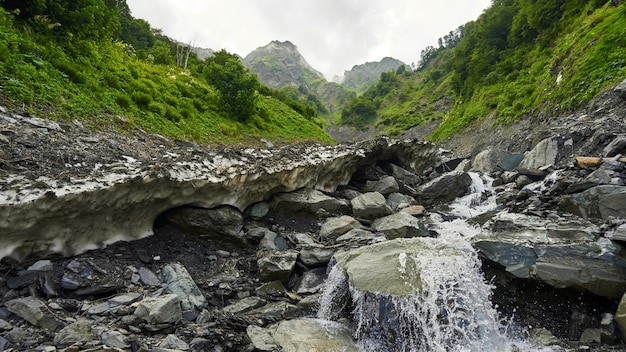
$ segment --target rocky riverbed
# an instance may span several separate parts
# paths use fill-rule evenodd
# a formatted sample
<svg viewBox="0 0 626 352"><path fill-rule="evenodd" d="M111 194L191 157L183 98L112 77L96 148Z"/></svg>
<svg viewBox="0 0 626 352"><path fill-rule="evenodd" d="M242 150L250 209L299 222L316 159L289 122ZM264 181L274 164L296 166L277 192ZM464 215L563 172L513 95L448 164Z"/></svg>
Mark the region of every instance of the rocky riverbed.
<svg viewBox="0 0 626 352"><path fill-rule="evenodd" d="M0 109L0 252L0 351L297 351L302 350L357 351L361 333L353 312L359 293L392 296L413 295L415 291L393 283L397 275L387 275L395 260L412 256L430 240L445 236L437 221L452 223L466 217L473 226L460 231L480 258L485 279L494 287L490 299L517 339L526 341L536 349L623 351L626 328L626 304L620 305L626 286L626 258L621 247L626 239L626 173L619 155L626 154L626 129L623 93L619 90L594 103L594 111L575 112L558 118L559 128L546 127L525 139L464 148L456 155L424 142L380 140L351 145L321 146L309 144L281 147L206 147L136 131L124 136L118 133L88 129L77 122L62 124ZM329 320L315 319L331 263L338 262L353 293L336 306ZM471 192L476 178L491 183L463 215L453 209L452 201ZM498 204L483 214L479 203L492 196ZM402 346L390 331L384 342L389 350ZM371 268L360 266L357 251L365 252ZM575 156L597 156L593 163L575 163ZM458 250L439 252L453 261Z"/></svg>

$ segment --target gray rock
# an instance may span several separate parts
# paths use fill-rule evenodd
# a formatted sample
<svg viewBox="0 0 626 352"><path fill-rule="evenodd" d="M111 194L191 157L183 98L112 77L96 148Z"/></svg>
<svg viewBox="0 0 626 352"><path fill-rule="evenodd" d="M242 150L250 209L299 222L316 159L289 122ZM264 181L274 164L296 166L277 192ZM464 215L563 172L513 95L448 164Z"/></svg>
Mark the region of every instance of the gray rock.
<svg viewBox="0 0 626 352"><path fill-rule="evenodd" d="M615 139L604 148L603 153L604 151L604 156L608 157L612 157L617 155L620 154L626 154L626 135L621 134L623 135L618 135Z"/></svg>
<svg viewBox="0 0 626 352"><path fill-rule="evenodd" d="M428 231L423 223L413 216L406 213L401 212L374 220L372 227L375 231L382 232L389 239L404 237L426 236L428 235Z"/></svg>
<svg viewBox="0 0 626 352"><path fill-rule="evenodd" d="M391 170L391 174L396 180L400 181L409 186L414 187L418 185L422 182L421 178L417 175L397 165L393 164L389 164Z"/></svg>
<svg viewBox="0 0 626 352"><path fill-rule="evenodd" d="M271 352L277 350L278 346L273 338L270 333L269 330L255 325L249 325L246 329L247 336L249 337L255 349L255 350Z"/></svg>
<svg viewBox="0 0 626 352"><path fill-rule="evenodd" d="M626 294L623 294L618 306L617 310L615 314L615 318L614 318L620 331L621 331L622 335L626 335Z"/></svg>
<svg viewBox="0 0 626 352"><path fill-rule="evenodd" d="M141 301L135 310L134 315L139 318L144 320L151 324L174 323L182 318L182 314L179 296L175 294L167 294L162 296L151 298L147 298Z"/></svg>
<svg viewBox="0 0 626 352"><path fill-rule="evenodd" d="M50 271L54 269L54 267L53 263L49 260L39 260L29 267L27 270L40 271Z"/></svg>
<svg viewBox="0 0 626 352"><path fill-rule="evenodd" d="M551 137L541 141L530 151L526 153L524 158L518 167L528 169L538 169L543 167L556 165L557 159L559 152L559 138Z"/></svg>
<svg viewBox="0 0 626 352"><path fill-rule="evenodd" d="M583 331L582 335L579 340L582 343L588 344L595 343L599 344L602 343L602 337L603 333L602 329L596 328L588 328Z"/></svg>
<svg viewBox="0 0 626 352"><path fill-rule="evenodd" d="M624 223L617 227L608 237L612 239L613 240L622 241L626 241L626 223Z"/></svg>
<svg viewBox="0 0 626 352"><path fill-rule="evenodd" d="M127 292L129 293L120 294L111 298L107 301L112 305L110 306L117 306L124 305L126 306L138 301L142 298L141 294L137 292Z"/></svg>
<svg viewBox="0 0 626 352"><path fill-rule="evenodd" d="M261 307L251 310L246 313L247 316L261 317L265 319L288 319L294 316L298 312L298 308L294 305L287 302L281 301L271 302Z"/></svg>
<svg viewBox="0 0 626 352"><path fill-rule="evenodd" d="M63 132L63 131L58 123L48 119L44 119L35 117L25 117L21 120L33 126L47 129L52 130L59 132Z"/></svg>
<svg viewBox="0 0 626 352"><path fill-rule="evenodd" d="M293 233L289 235L290 239L296 244L300 246L311 245L316 245L317 243L309 234L303 233Z"/></svg>
<svg viewBox="0 0 626 352"><path fill-rule="evenodd" d="M163 281L168 285L168 290L178 296L180 300L182 309L186 311L193 310L201 310L206 306L207 302L191 276L183 265L179 263L174 263L165 266L162 270Z"/></svg>
<svg viewBox="0 0 626 352"><path fill-rule="evenodd" d="M271 334L276 344L280 346L284 352L316 351L335 352L358 352L360 350L353 340L351 330L346 326L336 322L313 319L293 319L279 322L276 326L270 328Z"/></svg>
<svg viewBox="0 0 626 352"><path fill-rule="evenodd" d="M286 252L272 252L266 253L256 261L259 269L261 280L266 281L272 281L277 280L286 283L290 276L292 271L295 266L298 254L295 252L288 251Z"/></svg>
<svg viewBox="0 0 626 352"><path fill-rule="evenodd" d="M277 293L281 294L287 291L282 282L275 280L277 281L272 281L262 284L255 289L256 295L260 297L267 297L273 295Z"/></svg>
<svg viewBox="0 0 626 352"><path fill-rule="evenodd" d="M110 303L111 302L106 301L92 306L88 308L87 313L94 315L99 315L103 313L108 312L112 307Z"/></svg>
<svg viewBox="0 0 626 352"><path fill-rule="evenodd" d="M173 210L167 213L166 217L170 222L184 231L210 240L224 247L224 249L236 249L248 247L249 245L242 230L243 228L243 216L240 211L235 208L228 206L223 206L211 209L191 208L181 208Z"/></svg>
<svg viewBox="0 0 626 352"><path fill-rule="evenodd" d="M54 332L64 325L50 313L44 302L34 297L25 297L23 298L16 298L5 303L6 308L11 312L16 315L27 321L34 326L40 327L50 332Z"/></svg>
<svg viewBox="0 0 626 352"><path fill-rule="evenodd" d="M259 297L247 297L225 307L221 309L224 313L233 314L239 314L244 313L263 306L268 302L264 299Z"/></svg>
<svg viewBox="0 0 626 352"><path fill-rule="evenodd" d="M321 292L324 286L324 281L326 277L326 268L315 268L317 269L310 270L303 273L294 287L294 291L299 294L311 294Z"/></svg>
<svg viewBox="0 0 626 352"><path fill-rule="evenodd" d="M530 339L535 346L546 346L559 345L562 341L556 337L548 330L544 328L534 328L529 331Z"/></svg>
<svg viewBox="0 0 626 352"><path fill-rule="evenodd" d="M333 240L353 229L359 229L363 227L357 220L352 217L343 215L345 216L336 217L327 219L322 225L319 233L320 237L329 239Z"/></svg>
<svg viewBox="0 0 626 352"><path fill-rule="evenodd" d="M393 211L397 211L403 209L412 205L416 203L414 198L400 193L392 193L387 196L387 203L392 210Z"/></svg>
<svg viewBox="0 0 626 352"><path fill-rule="evenodd" d="M597 169L588 175L583 181L597 185L610 185L612 181L612 179L611 172L607 170L601 169Z"/></svg>
<svg viewBox="0 0 626 352"><path fill-rule="evenodd" d="M608 219L609 217L626 218L626 190L626 186L600 185L586 190L582 192L565 196L562 200L560 204L561 209L586 218L595 218Z"/></svg>
<svg viewBox="0 0 626 352"><path fill-rule="evenodd" d="M550 215L540 218L535 216L507 213L499 213L483 225L483 232L474 238L474 246L482 256L505 267L506 271L520 278L530 278L558 288L572 287L606 297L620 297L626 289L626 260L619 255L621 247L605 238L600 238L601 231L597 226L583 219L575 217L564 218Z"/></svg>
<svg viewBox="0 0 626 352"><path fill-rule="evenodd" d="M317 247L309 247L303 248L300 252L300 259L306 266L310 267L325 266L328 264L334 253L334 251L330 249Z"/></svg>
<svg viewBox="0 0 626 352"><path fill-rule="evenodd" d="M120 332L115 330L105 330L101 335L101 342L105 345L116 348L125 349L130 347L128 340L126 336Z"/></svg>
<svg viewBox="0 0 626 352"><path fill-rule="evenodd" d="M376 236L370 231L363 229L354 229L349 231L335 240L337 243L350 241L355 240L370 240L376 238Z"/></svg>
<svg viewBox="0 0 626 352"><path fill-rule="evenodd" d="M320 191L308 188L304 188L294 192L284 193L274 195L273 200L274 206L277 208L286 210L290 212L295 212L302 211L315 214L318 210L322 209L328 211L334 211L339 209L346 204L337 199L326 195Z"/></svg>
<svg viewBox="0 0 626 352"><path fill-rule="evenodd" d="M260 242L266 234L266 233L270 232L274 233L272 231L266 228L262 227L253 227L248 229L247 228L246 237L253 243L260 243Z"/></svg>
<svg viewBox="0 0 626 352"><path fill-rule="evenodd" d="M458 197L466 194L469 190L472 181L470 176L464 172L455 171L443 175L423 185L419 186L416 192L420 203L424 205L431 205L451 201Z"/></svg>
<svg viewBox="0 0 626 352"><path fill-rule="evenodd" d="M378 192L384 195L394 193L399 191L399 186L396 180L393 176L388 176L376 181L367 181L363 188L364 192Z"/></svg>
<svg viewBox="0 0 626 352"><path fill-rule="evenodd" d="M470 170L476 172L489 173L495 171L497 166L497 162L498 156L492 147L482 151L475 156L472 161Z"/></svg>
<svg viewBox="0 0 626 352"><path fill-rule="evenodd" d="M506 172L512 171L516 169L520 164L524 158L524 154L518 153L513 153L501 159L497 164L497 166Z"/></svg>
<svg viewBox="0 0 626 352"><path fill-rule="evenodd" d="M92 321L80 320L76 322L66 326L56 333L54 337L54 344L58 346L67 346L71 345L75 343L85 343L93 340L96 338L96 334L92 326L95 323Z"/></svg>
<svg viewBox="0 0 626 352"><path fill-rule="evenodd" d="M414 205L401 209L400 212L410 214L408 215L415 216L422 216L425 214L426 210L424 206L420 205Z"/></svg>
<svg viewBox="0 0 626 352"><path fill-rule="evenodd" d="M189 350L189 346L186 342L179 338L175 335L172 334L168 334L159 344L158 346L159 348L184 351Z"/></svg>
<svg viewBox="0 0 626 352"><path fill-rule="evenodd" d="M385 197L380 192L369 192L352 199L351 203L354 216L358 218L373 219L388 215L393 212L387 203Z"/></svg>
<svg viewBox="0 0 626 352"><path fill-rule="evenodd" d="M250 208L250 214L253 218L258 220L264 218L268 213L270 209L270 206L268 202L263 201L253 204Z"/></svg>
<svg viewBox="0 0 626 352"><path fill-rule="evenodd" d="M288 244L285 238L269 230L265 232L264 236L259 245L259 248L263 249L280 251L288 249Z"/></svg>
<svg viewBox="0 0 626 352"><path fill-rule="evenodd" d="M151 270L144 267L141 267L138 272L140 279L141 283L148 286L160 286L161 282L155 273L151 271Z"/></svg>
<svg viewBox="0 0 626 352"><path fill-rule="evenodd" d="M12 326L10 323L3 319L0 319L0 332L9 330L13 327Z"/></svg>

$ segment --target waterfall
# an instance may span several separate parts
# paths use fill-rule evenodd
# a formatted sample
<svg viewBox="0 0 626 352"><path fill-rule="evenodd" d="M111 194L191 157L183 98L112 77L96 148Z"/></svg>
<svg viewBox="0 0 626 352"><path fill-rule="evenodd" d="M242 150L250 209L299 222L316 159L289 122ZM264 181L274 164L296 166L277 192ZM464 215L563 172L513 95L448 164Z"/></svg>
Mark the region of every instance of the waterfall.
<svg viewBox="0 0 626 352"><path fill-rule="evenodd" d="M481 274L481 263L470 242L471 237L479 233L479 229L469 225L464 221L469 217L495 208L495 197L490 190L490 179L483 180L478 174L471 174L473 182L471 194L458 199L450 207L450 212L444 215L433 214L434 227L440 236L436 238L424 238L418 251L400 253L397 257L399 275L412 294L403 297L382 292L361 291L352 287L348 278L339 265L334 265L330 271L325 290L319 302L318 318L335 320L346 318L350 320L354 333L354 337L363 351L425 351L430 352L461 351L465 352L492 351L546 351L550 349L537 349L514 334L508 322L503 320L490 302L492 287ZM453 221L443 221L444 218L455 217Z"/></svg>

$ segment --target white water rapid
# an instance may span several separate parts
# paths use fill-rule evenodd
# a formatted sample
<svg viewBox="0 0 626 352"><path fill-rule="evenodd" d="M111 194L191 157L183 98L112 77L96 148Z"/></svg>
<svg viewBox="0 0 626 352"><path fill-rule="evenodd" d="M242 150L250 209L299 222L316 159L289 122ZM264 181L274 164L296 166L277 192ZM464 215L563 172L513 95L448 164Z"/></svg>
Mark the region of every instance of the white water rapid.
<svg viewBox="0 0 626 352"><path fill-rule="evenodd" d="M432 214L432 219L438 238L421 238L419 250L398 253L396 266L400 277L410 289L411 294L402 296L381 292L366 292L356 289L339 265L335 265L330 271L325 290L320 300L318 318L333 320L348 318L353 328L353 335L362 351L423 351L427 352L454 351L480 352L485 351L552 351L552 349L534 347L521 337L522 333L500 317L490 300L493 287L482 276L478 255L471 245L470 239L481 231L467 223L466 219L496 208L495 196L490 190L491 179L485 179L477 174L471 174L473 182L471 194L456 200L445 214Z"/></svg>

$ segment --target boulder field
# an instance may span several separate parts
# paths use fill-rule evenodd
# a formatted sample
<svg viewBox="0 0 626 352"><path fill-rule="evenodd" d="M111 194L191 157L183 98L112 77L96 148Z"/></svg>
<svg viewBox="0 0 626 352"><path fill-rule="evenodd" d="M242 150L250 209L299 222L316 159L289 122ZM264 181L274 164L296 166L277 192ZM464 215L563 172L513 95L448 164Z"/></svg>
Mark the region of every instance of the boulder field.
<svg viewBox="0 0 626 352"><path fill-rule="evenodd" d="M535 346L563 350L625 351L626 315L626 257L623 250L626 234L626 173L621 155L626 153L626 125L612 125L616 111L571 117L576 123L569 132L542 133L528 149L501 149L497 144L461 158L430 143L414 140L381 139L354 144L327 146L305 143L293 146L237 147L206 147L133 130L132 136L89 129L77 122L59 123L0 109L0 351L298 351L303 350L348 351L364 350L362 326L354 313L361 298L411 296L422 288L420 267L407 261L431 250L442 266L454 269L467 249L481 261L478 269L492 289L489 297L501 319L509 321L517 337ZM344 295L332 295L335 302L324 318L317 315L334 265L345 278ZM448 230L466 238L468 246L440 247L435 240L446 236ZM477 195L461 212L455 200L472 192ZM455 224L459 219L468 219L463 229L444 228L437 223ZM405 346L390 333L385 346ZM481 204L491 197L496 203L485 212ZM593 163L582 162L579 156L597 157ZM478 189L475 180L482 180L491 186Z"/></svg>

